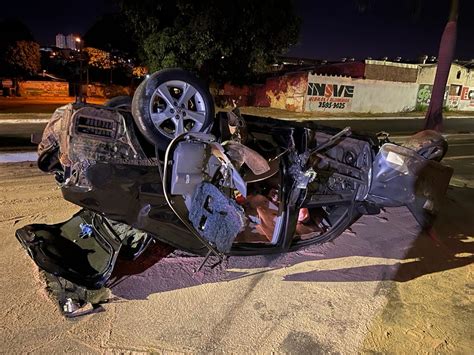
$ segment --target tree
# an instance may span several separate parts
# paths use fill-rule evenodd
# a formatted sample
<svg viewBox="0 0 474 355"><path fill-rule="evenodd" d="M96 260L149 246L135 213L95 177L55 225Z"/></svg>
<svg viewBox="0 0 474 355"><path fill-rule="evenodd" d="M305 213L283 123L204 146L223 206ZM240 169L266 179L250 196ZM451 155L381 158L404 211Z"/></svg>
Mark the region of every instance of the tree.
<svg viewBox="0 0 474 355"><path fill-rule="evenodd" d="M88 46L104 50L109 52L116 50L125 53L129 56L136 56L136 44L132 39L132 35L126 25L126 20L122 14L106 14L97 19L97 20L89 29L85 34L83 38L84 41Z"/></svg>
<svg viewBox="0 0 474 355"><path fill-rule="evenodd" d="M178 0L174 2L163 0L144 0L139 2L134 0L119 0L121 10L136 38L142 58L152 72L167 67L179 67L200 72L202 76L220 81L231 79L237 82L245 81L255 73L262 70L278 56L286 52L289 46L297 42L300 22L294 12L291 0L236 0L232 1L210 0L195 1L189 0Z"/></svg>
<svg viewBox="0 0 474 355"><path fill-rule="evenodd" d="M128 84L132 78L133 65L122 58L114 55L113 54L103 50L91 47L85 47L81 55L85 53L84 59L87 66L87 77L92 80L110 83L114 82L115 83Z"/></svg>
<svg viewBox="0 0 474 355"><path fill-rule="evenodd" d="M7 47L4 60L11 74L22 76L25 75L33 75L38 73L41 67L40 64L40 47L36 42L30 41L16 41L16 42Z"/></svg>
<svg viewBox="0 0 474 355"><path fill-rule="evenodd" d="M7 46L8 46L17 41L33 41L34 39L32 33L26 25L20 21L16 19L6 19L0 22L0 50L5 50Z"/></svg>
<svg viewBox="0 0 474 355"><path fill-rule="evenodd" d="M88 59L87 64L90 66L97 68L106 70L112 68L114 64L109 53L105 51L95 48L91 47L87 47L83 49L87 56Z"/></svg>
<svg viewBox="0 0 474 355"><path fill-rule="evenodd" d="M132 75L135 77L142 78L140 77L145 77L145 76L148 72L147 68L143 66L134 66L132 69Z"/></svg>
<svg viewBox="0 0 474 355"><path fill-rule="evenodd" d="M1 21L0 22L0 75L6 75L25 74L24 67L22 64L26 64L27 71L31 69L39 69L33 64L33 67L29 64L36 63L37 54L39 55L39 46L37 52L32 45L26 44L23 43L33 43L33 35L26 25L16 19L6 19ZM13 55L18 51L24 53L23 48L28 52L32 49L33 58L29 61L24 55L17 60ZM18 45L19 40L23 44Z"/></svg>

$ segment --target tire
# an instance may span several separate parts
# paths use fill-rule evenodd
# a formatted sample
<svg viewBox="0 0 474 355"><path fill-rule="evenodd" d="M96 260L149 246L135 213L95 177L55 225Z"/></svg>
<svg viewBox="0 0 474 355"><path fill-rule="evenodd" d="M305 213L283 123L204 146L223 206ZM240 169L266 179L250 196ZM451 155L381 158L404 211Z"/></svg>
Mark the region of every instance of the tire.
<svg viewBox="0 0 474 355"><path fill-rule="evenodd" d="M165 150L172 139L186 132L204 132L209 129L214 119L214 103L211 95L206 85L201 82L196 76L184 70L175 68L162 70L153 74L139 85L133 97L132 104L132 114L139 129L145 138L161 150Z"/></svg>
<svg viewBox="0 0 474 355"><path fill-rule="evenodd" d="M118 96L112 98L105 102L104 106L112 108L123 109L130 110L131 108L132 102L132 98L129 96Z"/></svg>

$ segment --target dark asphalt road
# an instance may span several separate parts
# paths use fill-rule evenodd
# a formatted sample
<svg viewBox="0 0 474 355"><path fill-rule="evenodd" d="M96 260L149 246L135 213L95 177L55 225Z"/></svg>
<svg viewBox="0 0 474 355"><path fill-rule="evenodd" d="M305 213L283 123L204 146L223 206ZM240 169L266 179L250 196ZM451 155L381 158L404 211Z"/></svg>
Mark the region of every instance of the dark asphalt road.
<svg viewBox="0 0 474 355"><path fill-rule="evenodd" d="M423 119L396 119L370 120L361 120L333 120L321 121L322 124L335 127L342 128L349 126L355 131L375 133L383 130L393 135L410 135L423 129L424 121ZM457 133L474 133L474 118L457 118L455 119L449 119L445 120L444 128L443 132L452 134Z"/></svg>
<svg viewBox="0 0 474 355"><path fill-rule="evenodd" d="M46 126L46 123L35 123L17 124L19 123L11 124L0 123L0 151L18 151L33 150L35 149L35 145L31 143L30 138L32 133L41 134Z"/></svg>
<svg viewBox="0 0 474 355"><path fill-rule="evenodd" d="M447 155L444 160L444 163L453 167L455 174L454 178L458 179L457 185L462 186L466 185L471 186L474 179L474 118L457 118L445 120L444 133L448 134L449 149ZM394 141L400 142L404 139L399 136L408 136L422 129L423 125L423 119L412 119L356 120L337 120L318 120L319 123L329 126L342 128L350 125L355 131L375 133L383 130L390 133ZM36 147L30 141L30 137L31 133L42 133L46 123L26 123L22 124L14 123L0 123L0 152L34 151Z"/></svg>
<svg viewBox="0 0 474 355"><path fill-rule="evenodd" d="M410 135L422 129L424 121L421 119L399 119L367 120L363 119L351 120L318 120L318 123L329 126L343 128L350 125L354 131L375 133L381 131L386 131L392 135ZM29 150L34 149L34 145L30 143L30 137L31 133L41 133L45 127L46 123L5 124L0 122L0 151L10 151ZM458 118L454 119L449 119L445 120L444 133L454 134L459 133L474 133L474 118Z"/></svg>

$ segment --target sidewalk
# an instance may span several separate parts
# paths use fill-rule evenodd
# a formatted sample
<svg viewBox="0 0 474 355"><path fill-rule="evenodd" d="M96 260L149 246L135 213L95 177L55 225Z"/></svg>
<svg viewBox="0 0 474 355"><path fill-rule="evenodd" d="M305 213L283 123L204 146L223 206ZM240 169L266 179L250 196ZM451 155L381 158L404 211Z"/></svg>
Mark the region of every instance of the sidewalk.
<svg viewBox="0 0 474 355"><path fill-rule="evenodd" d="M241 107L240 112L247 114L261 116L267 116L281 119L306 121L307 120L348 120L366 120L403 119L425 119L425 112L418 111L408 112L386 113L337 113L337 114L325 112L296 112L274 108L260 107ZM446 112L443 112L443 117L447 119L464 118L474 118L474 112L468 111L450 111ZM229 109L218 109L227 111Z"/></svg>
<svg viewBox="0 0 474 355"><path fill-rule="evenodd" d="M267 116L282 119L295 120L319 120L323 119L338 120L364 120L371 119L375 120L392 119L424 119L425 112L418 111L410 112L386 113L347 113L309 112L297 112L267 107L240 107L242 113L260 116ZM16 97L0 97L0 114L19 113L52 113L57 107L74 101L75 97L28 98ZM442 113L446 119L474 117L474 112L470 111L449 111ZM108 99L94 98L87 98L87 102L94 104L103 104ZM227 111L231 109L225 108L216 107L216 111Z"/></svg>
<svg viewBox="0 0 474 355"><path fill-rule="evenodd" d="M42 173L28 163L3 165L0 171L0 353L47 353L51 348L57 353L73 351L92 354L145 352L226 353L290 353L296 349L298 353L452 353L467 354L472 347L472 300L473 268L471 262L473 229L470 222L474 198L473 189L451 187L435 228L438 242L420 233L415 221L406 208L389 209L379 216L365 216L333 242L282 255L255 257L230 257L225 265L197 273L192 272L204 258L174 257L164 258L134 275L128 275L112 291L115 299L104 307L105 311L73 320L64 319L49 296L37 268L15 238L15 230L31 223L56 223L67 219L79 209L63 199L52 176Z"/></svg>
<svg viewBox="0 0 474 355"><path fill-rule="evenodd" d="M75 101L75 97L48 97L34 98L12 97L0 97L0 113L51 113L58 107ZM107 99L95 98L87 98L87 102L95 104L103 104Z"/></svg>

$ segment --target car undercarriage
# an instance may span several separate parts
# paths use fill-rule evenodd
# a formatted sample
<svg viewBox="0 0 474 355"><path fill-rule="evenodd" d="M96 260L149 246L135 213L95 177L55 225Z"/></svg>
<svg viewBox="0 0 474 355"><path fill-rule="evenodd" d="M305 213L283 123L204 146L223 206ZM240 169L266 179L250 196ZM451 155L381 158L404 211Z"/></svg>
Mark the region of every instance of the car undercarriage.
<svg viewBox="0 0 474 355"><path fill-rule="evenodd" d="M139 86L131 104L110 105L70 104L56 110L44 132L38 148L38 165L41 170L53 173L65 199L84 208L68 221L54 225L34 224L18 230L17 237L39 267L46 272L89 289L100 289L108 282L119 254L128 254L131 259L137 258L155 240L190 253L216 257L221 261L228 256L282 253L336 238L363 214L378 214L384 207L407 206L424 229L430 227L453 171L439 162L447 150L446 140L434 131L423 131L413 137L405 147L391 143L385 135L376 136L354 132L348 127L342 130L326 127L313 121L293 122L241 114L239 110L215 112L208 89L189 73L179 70L166 70L154 74Z"/></svg>

